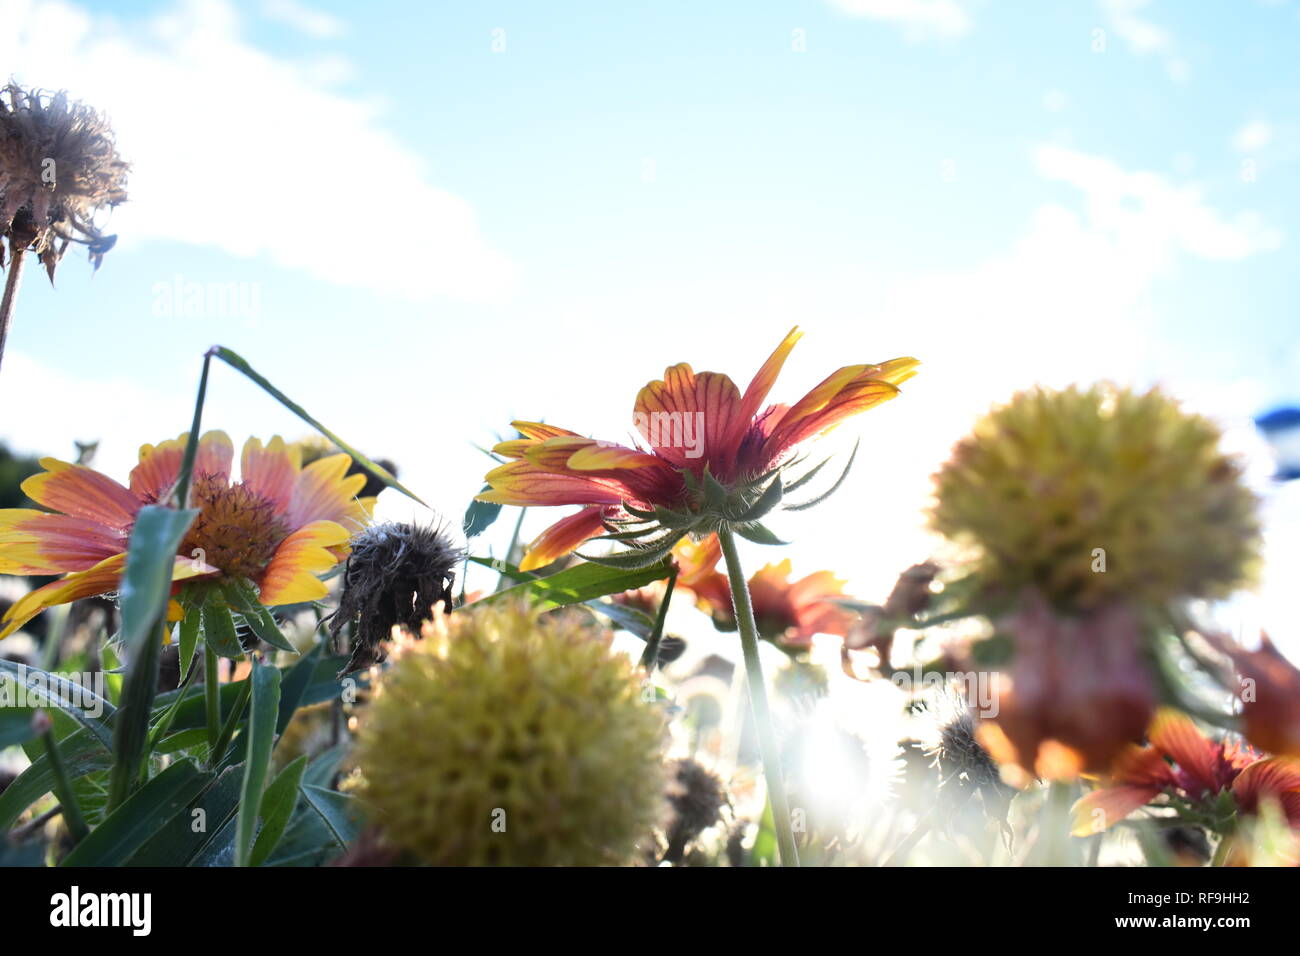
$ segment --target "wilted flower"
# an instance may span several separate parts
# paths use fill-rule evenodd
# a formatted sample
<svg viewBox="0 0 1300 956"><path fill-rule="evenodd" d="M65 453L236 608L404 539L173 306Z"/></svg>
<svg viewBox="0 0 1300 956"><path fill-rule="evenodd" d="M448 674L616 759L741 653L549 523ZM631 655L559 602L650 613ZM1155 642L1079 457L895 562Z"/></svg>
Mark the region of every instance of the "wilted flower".
<svg viewBox="0 0 1300 956"><path fill-rule="evenodd" d="M792 329L742 394L728 376L710 371L697 374L685 363L667 368L663 378L643 387L634 405L634 422L645 443L645 450L589 439L561 428L532 422L513 423L524 437L497 445L494 452L510 460L486 475L490 488L478 500L513 505L582 505L582 510L555 523L532 543L520 567L525 570L543 566L611 527L639 548L633 559L645 564L661 559L687 533L700 537L724 524L743 536L770 538L757 522L782 501L781 469L791 464L791 454L798 445L825 432L848 417L894 397L919 363L904 357L876 365L850 365L835 372L793 406L763 404L800 332Z"/></svg>
<svg viewBox="0 0 1300 956"><path fill-rule="evenodd" d="M1272 643L1265 634L1258 649L1248 650L1222 638L1212 638L1210 643L1232 659L1240 678L1240 697L1246 738L1255 746L1272 753L1300 757L1300 671Z"/></svg>
<svg viewBox="0 0 1300 956"><path fill-rule="evenodd" d="M1215 741L1205 736L1187 716L1172 710L1160 710L1149 731L1149 745L1128 747L1116 762L1107 785L1084 796L1073 806L1074 836L1086 836L1103 831L1164 793L1202 808L1214 817L1225 809L1254 815L1266 801L1279 804L1291 826L1300 826L1300 760L1286 757L1265 757L1231 740Z"/></svg>
<svg viewBox="0 0 1300 956"><path fill-rule="evenodd" d="M611 654L607 643L564 617L547 618L524 608L487 606L436 615L424 628L424 641L405 643L381 678L358 732L357 761L364 781L359 792L386 841L422 863L437 865L593 865L626 863L635 855L637 840L652 830L663 808L663 713L643 699L641 685L627 658Z"/></svg>
<svg viewBox="0 0 1300 956"><path fill-rule="evenodd" d="M1112 603L1073 617L1060 614L1035 592L1026 592L1017 611L997 621L997 631L1010 637L1015 651L1008 672L993 674L993 709L979 727L980 740L997 761L1049 779L1072 779L1082 772L1104 772L1126 746L1141 739L1157 704L1143 653L1140 621L1126 604Z"/></svg>
<svg viewBox="0 0 1300 956"><path fill-rule="evenodd" d="M694 759L678 759L669 764L668 803L671 809L671 818L666 828L667 847L662 858L671 863L680 862L687 848L702 832L720 821L722 809L728 805L727 794L719 777Z"/></svg>
<svg viewBox="0 0 1300 956"><path fill-rule="evenodd" d="M9 83L0 96L0 226L16 259L29 246L36 253L52 279L58 262L71 242L85 243L96 268L117 237L102 235L94 220L99 210L125 202L127 165L118 155L111 127L101 115L82 103L71 103L64 91L51 95Z"/></svg>
<svg viewBox="0 0 1300 956"><path fill-rule="evenodd" d="M297 456L277 435L266 447L255 437L246 442L241 457L241 481L231 481L233 446L225 432L210 431L199 442L188 503L200 511L181 544L174 563L173 580L250 581L257 587L260 603L268 607L317 600L326 596L327 587L317 576L346 556L349 539L367 520L374 500L355 497L365 480L360 476L344 477L351 458L338 454L301 469ZM169 500L180 472L188 435L176 439L143 446L127 487L90 468L49 458L40 460L45 471L24 481L22 488L31 499L51 511L21 508L0 510L0 573L26 575L66 575L22 597L5 615L0 637L8 636L47 607L117 590L123 572L130 535L140 508Z"/></svg>
<svg viewBox="0 0 1300 956"><path fill-rule="evenodd" d="M356 644L345 674L382 662L386 656L380 644L389 638L395 624L417 633L421 625L432 618L434 605L441 603L446 611L451 611L455 569L464 556L442 528L415 526L405 523L386 522L369 526L352 538L339 605L330 622L330 635L336 638L348 623L356 624Z"/></svg>
<svg viewBox="0 0 1300 956"><path fill-rule="evenodd" d="M1032 586L1061 608L1089 608L1113 597L1153 605L1181 597L1220 598L1243 583L1259 551L1260 535L1255 496L1243 485L1239 465L1219 450L1219 430L1207 419L1187 413L1158 390L1142 393L1099 385L1055 391L1038 388L1022 393L980 421L936 477L931 525L949 538L977 546L977 573L986 588L1010 594Z"/></svg>

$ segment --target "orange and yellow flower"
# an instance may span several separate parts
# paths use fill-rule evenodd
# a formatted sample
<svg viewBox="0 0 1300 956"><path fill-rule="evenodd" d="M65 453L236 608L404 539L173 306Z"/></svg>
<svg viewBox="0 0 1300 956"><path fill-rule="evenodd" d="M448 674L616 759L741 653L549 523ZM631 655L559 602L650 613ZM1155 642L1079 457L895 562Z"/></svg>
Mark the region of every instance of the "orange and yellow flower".
<svg viewBox="0 0 1300 956"><path fill-rule="evenodd" d="M898 395L900 384L914 374L918 361L902 357L879 364L850 365L838 370L793 405L763 405L784 363L801 334L794 328L766 361L743 393L726 374L695 371L685 362L666 369L663 379L650 382L637 394L633 420L645 446L634 448L598 441L561 428L527 421L513 423L523 437L497 445L495 452L510 460L487 474L488 489L478 500L511 505L581 505L581 510L555 523L532 543L520 567L531 570L563 556L604 531L611 522L628 519L627 507L646 513L661 508L676 514L700 512L699 488L710 479L729 491L740 489L786 463L798 445L833 428L847 418Z"/></svg>
<svg viewBox="0 0 1300 956"><path fill-rule="evenodd" d="M211 430L199 439L189 504L200 511L175 557L173 579L250 579L257 585L262 605L275 606L321 599L328 589L316 575L334 566L347 552L349 538L366 523L375 499L357 499L365 475L345 475L352 459L341 453L302 467L299 453L277 436L266 445L251 437L242 449L240 481L232 481L233 445L225 433ZM45 608L117 590L125 566L128 541L140 508L167 502L177 481L188 435L141 448L127 486L90 468L50 458L40 460L45 471L26 480L21 487L28 497L46 509L0 509L0 574L65 576L18 600L4 617L0 638L10 635Z"/></svg>
<svg viewBox="0 0 1300 956"><path fill-rule="evenodd" d="M1300 827L1300 760L1288 757L1267 757L1234 741L1214 741L1203 734L1189 717L1177 711L1161 709L1150 727L1147 746L1130 745L1118 758L1107 785L1084 796L1073 806L1073 834L1084 837L1108 828L1161 795L1168 794L1197 805L1208 805L1222 794L1230 794L1232 806L1244 814L1255 814L1267 800L1278 804L1291 827Z"/></svg>
<svg viewBox="0 0 1300 956"><path fill-rule="evenodd" d="M818 571L791 582L792 564L788 559L778 563L765 565L747 581L759 635L789 649L808 648L816 634L847 636L856 616L835 602L844 597L844 583L828 571ZM709 614L720 629L733 630L737 627L727 576L716 570L722 555L720 543L716 535L711 535L700 543L680 543L674 553L678 560L680 585L695 594L697 607Z"/></svg>

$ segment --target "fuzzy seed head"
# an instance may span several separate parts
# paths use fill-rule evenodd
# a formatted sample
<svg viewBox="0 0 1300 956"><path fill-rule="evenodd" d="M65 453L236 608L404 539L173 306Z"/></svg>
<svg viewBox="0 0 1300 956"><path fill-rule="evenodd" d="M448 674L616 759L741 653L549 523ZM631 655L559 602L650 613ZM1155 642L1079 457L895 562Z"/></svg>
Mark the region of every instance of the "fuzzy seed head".
<svg viewBox="0 0 1300 956"><path fill-rule="evenodd" d="M1255 497L1243 484L1239 464L1219 450L1220 432L1209 420L1186 412L1158 389L1142 393L1106 385L1053 391L1039 387L1022 393L981 420L936 476L931 526L954 541L975 546L980 577L989 588L1014 592L1031 585L1061 608L1087 608L1116 597L1152 604L1182 597L1221 598L1248 580L1261 544Z"/></svg>
<svg viewBox="0 0 1300 956"><path fill-rule="evenodd" d="M663 810L663 716L655 704L644 701L641 685L628 659L610 654L608 643L562 618L543 618L538 611L515 606L440 613L424 628L424 641L404 643L381 681L361 725L356 753L363 780L359 793L386 841L420 862L433 865L616 865L634 858L637 841L652 830Z"/></svg>

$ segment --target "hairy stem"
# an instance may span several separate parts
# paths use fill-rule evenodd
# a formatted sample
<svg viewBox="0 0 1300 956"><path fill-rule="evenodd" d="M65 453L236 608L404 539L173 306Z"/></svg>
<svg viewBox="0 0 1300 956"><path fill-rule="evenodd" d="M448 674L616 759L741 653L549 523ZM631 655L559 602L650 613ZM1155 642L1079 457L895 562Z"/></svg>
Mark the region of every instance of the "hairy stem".
<svg viewBox="0 0 1300 956"><path fill-rule="evenodd" d="M11 245L11 256L3 292L3 297L0 301L0 363L2 363L7 338L14 312L17 291L20 283L22 269L25 258L25 250L16 243Z"/></svg>

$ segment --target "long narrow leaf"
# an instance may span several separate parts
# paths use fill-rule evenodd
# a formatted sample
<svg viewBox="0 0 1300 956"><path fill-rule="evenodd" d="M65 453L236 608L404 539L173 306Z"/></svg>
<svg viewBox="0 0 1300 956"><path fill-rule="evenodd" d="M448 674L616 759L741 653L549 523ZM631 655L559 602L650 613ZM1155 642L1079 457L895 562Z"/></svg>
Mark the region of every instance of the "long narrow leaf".
<svg viewBox="0 0 1300 956"><path fill-rule="evenodd" d="M247 746L237 828L236 866L248 865L274 739L280 699L280 671L275 667L259 664L253 657L251 714L247 733Z"/></svg>
<svg viewBox="0 0 1300 956"><path fill-rule="evenodd" d="M221 346L213 346L210 353L255 382L265 391L304 421L330 440L357 463L389 486L423 505L424 501L403 485L385 469L347 443L288 397L248 364L246 360L233 351Z"/></svg>

